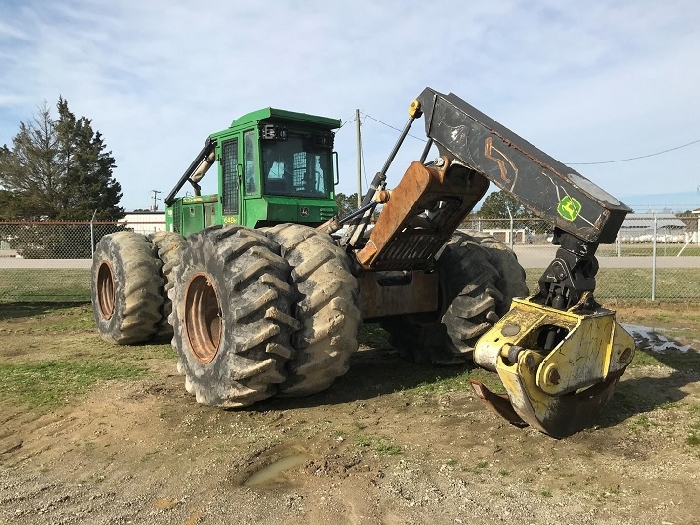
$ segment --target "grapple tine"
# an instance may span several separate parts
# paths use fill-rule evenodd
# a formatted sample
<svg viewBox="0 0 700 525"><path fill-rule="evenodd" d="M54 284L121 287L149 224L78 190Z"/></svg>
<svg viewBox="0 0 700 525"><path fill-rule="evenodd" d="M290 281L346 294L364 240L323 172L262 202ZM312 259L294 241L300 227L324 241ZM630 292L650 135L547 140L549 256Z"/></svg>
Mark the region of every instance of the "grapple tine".
<svg viewBox="0 0 700 525"><path fill-rule="evenodd" d="M497 414L515 426L522 427L530 425L520 417L513 407L507 395L497 394L488 389L482 382L470 378L469 381L475 394L486 403L489 408Z"/></svg>
<svg viewBox="0 0 700 525"><path fill-rule="evenodd" d="M618 374L579 392L556 396L541 395L531 396L531 392L526 385L528 380L518 380L519 388L510 387L509 392L512 409L523 421L549 436L556 438L565 438L593 425L603 407L613 394L620 375Z"/></svg>
<svg viewBox="0 0 700 525"><path fill-rule="evenodd" d="M508 395L494 393L479 381L470 379L469 381L475 393L492 411L506 420L514 426L521 427L531 426L548 435L555 438L567 437L593 424L605 404L612 396L620 375L616 375L581 392L568 394L558 397L552 397L546 411L546 417L541 417L535 409L533 401L527 396L527 391L523 388L519 389L517 397L521 400L517 408L512 404Z"/></svg>

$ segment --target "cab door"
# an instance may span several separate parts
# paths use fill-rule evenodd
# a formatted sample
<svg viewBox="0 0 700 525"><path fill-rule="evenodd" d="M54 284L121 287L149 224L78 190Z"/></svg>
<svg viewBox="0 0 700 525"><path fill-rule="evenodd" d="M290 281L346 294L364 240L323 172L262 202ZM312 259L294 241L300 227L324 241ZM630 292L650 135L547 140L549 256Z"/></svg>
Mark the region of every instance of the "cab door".
<svg viewBox="0 0 700 525"><path fill-rule="evenodd" d="M261 195L261 188L257 155L257 145L256 129L251 129L243 132L243 165L242 163L243 194L244 204L241 215L241 223L249 227L255 227L256 221L267 218L265 216L259 216L260 214L254 206L255 202L258 201Z"/></svg>
<svg viewBox="0 0 700 525"><path fill-rule="evenodd" d="M241 224L241 194L239 170L241 165L239 161L239 139L236 137L222 142L221 149L221 186L220 190L221 200L221 207L224 224Z"/></svg>

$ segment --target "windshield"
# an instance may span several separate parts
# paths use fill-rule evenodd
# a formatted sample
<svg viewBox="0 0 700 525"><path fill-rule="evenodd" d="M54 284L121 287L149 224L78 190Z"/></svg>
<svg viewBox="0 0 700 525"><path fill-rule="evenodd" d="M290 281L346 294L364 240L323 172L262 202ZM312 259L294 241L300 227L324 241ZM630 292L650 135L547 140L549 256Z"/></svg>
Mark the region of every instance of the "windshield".
<svg viewBox="0 0 700 525"><path fill-rule="evenodd" d="M303 197L329 198L330 189L328 184L331 167L331 151L313 144L313 140L290 131L287 140L281 141L271 140L262 142L262 159L266 194Z"/></svg>

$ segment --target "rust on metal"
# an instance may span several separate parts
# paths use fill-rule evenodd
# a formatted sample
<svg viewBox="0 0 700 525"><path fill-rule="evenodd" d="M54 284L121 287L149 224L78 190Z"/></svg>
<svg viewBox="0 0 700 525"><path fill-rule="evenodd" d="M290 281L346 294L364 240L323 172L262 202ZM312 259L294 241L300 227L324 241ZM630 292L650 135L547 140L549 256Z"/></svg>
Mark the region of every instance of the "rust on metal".
<svg viewBox="0 0 700 525"><path fill-rule="evenodd" d="M222 322L220 305L216 289L206 273L200 272L193 275L186 286L185 295L185 308L184 327L189 344L189 348L196 360L203 364L211 363L217 354L222 330Z"/></svg>
<svg viewBox="0 0 700 525"><path fill-rule="evenodd" d="M521 418L514 409L507 395L501 394L496 394L492 392L481 382L473 379L468 380L475 394L486 403L489 408L495 413L505 419L510 423L519 427L525 427L529 425Z"/></svg>
<svg viewBox="0 0 700 525"><path fill-rule="evenodd" d="M402 315L416 313L436 312L438 308L439 278L436 273L425 273L421 271L411 272L368 272L358 278L360 294L359 301L364 321L375 318L379 318L394 315Z"/></svg>
<svg viewBox="0 0 700 525"><path fill-rule="evenodd" d="M483 196L490 185L488 180L479 173L460 164L450 162L445 157L439 164L426 166L419 162L412 162L396 189L392 190L390 200L385 204L367 243L357 254L357 259L365 270L408 270L430 269L434 257L447 241L463 219Z"/></svg>
<svg viewBox="0 0 700 525"><path fill-rule="evenodd" d="M375 201L379 203L385 203L389 201L391 197L391 190L380 190L375 197Z"/></svg>
<svg viewBox="0 0 700 525"><path fill-rule="evenodd" d="M603 407L613 394L620 375L620 373L606 380L580 392L551 398L545 417L539 417L531 399L524 396L519 404L514 406L508 396L495 394L484 385L477 381L469 380L476 394L480 398L496 413L514 425L520 427L530 425L542 432L554 438L564 438L592 425Z"/></svg>
<svg viewBox="0 0 700 525"><path fill-rule="evenodd" d="M116 298L116 294L114 274L111 264L107 258L101 261L97 274L96 291L99 314L105 320L110 320L114 313Z"/></svg>
<svg viewBox="0 0 700 525"><path fill-rule="evenodd" d="M546 381L551 384L555 385L559 384L561 378L559 372L555 366L550 366L546 372Z"/></svg>

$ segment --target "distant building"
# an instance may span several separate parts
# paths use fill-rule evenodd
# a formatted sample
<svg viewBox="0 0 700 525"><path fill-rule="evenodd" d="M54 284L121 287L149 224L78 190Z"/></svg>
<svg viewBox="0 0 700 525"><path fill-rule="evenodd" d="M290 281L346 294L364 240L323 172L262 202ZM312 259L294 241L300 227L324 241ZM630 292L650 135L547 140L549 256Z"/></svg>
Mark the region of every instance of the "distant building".
<svg viewBox="0 0 700 525"><path fill-rule="evenodd" d="M618 235L619 240L624 243L651 242L653 239L655 229L657 242L687 242L697 232L689 231L687 224L673 214L630 214L626 216Z"/></svg>
<svg viewBox="0 0 700 525"><path fill-rule="evenodd" d="M484 229L483 232L492 235L496 240L509 245L511 241L511 232L512 234L514 244L519 244L532 243L532 235L525 229L520 229L516 229L512 231L509 229Z"/></svg>
<svg viewBox="0 0 700 525"><path fill-rule="evenodd" d="M165 211L153 211L137 210L132 212L127 212L125 216L118 222L125 224L127 228L132 230L136 233L140 233L146 235L158 231L165 231Z"/></svg>

